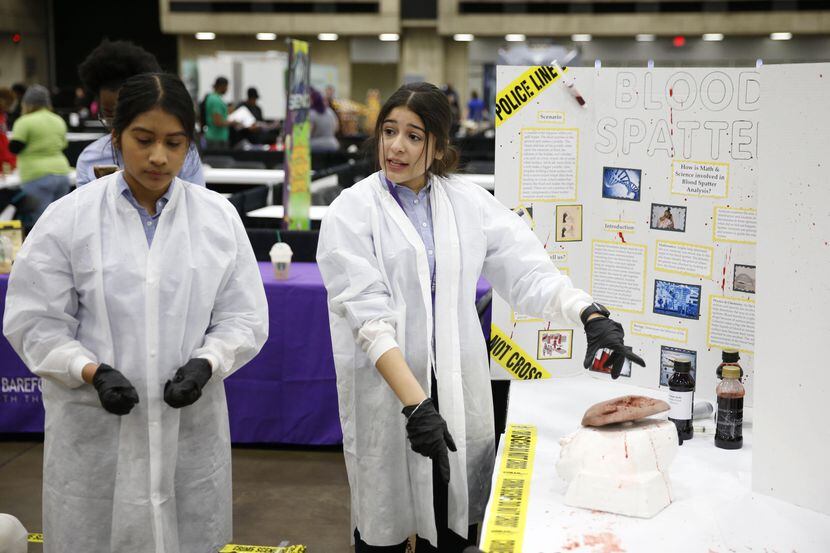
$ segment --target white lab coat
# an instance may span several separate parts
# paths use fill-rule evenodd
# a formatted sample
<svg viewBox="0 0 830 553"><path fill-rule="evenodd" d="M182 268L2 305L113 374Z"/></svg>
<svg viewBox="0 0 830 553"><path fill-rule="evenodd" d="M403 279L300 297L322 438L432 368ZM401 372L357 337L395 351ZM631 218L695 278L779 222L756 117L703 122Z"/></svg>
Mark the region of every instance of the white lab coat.
<svg viewBox="0 0 830 553"><path fill-rule="evenodd" d="M366 543L380 546L400 543L415 532L437 545L433 508L431 460L410 450L400 402L374 366L377 359L390 348L399 346L423 389L429 392L433 333L433 315L428 259L422 240L386 186L379 172L344 191L330 207L322 225L317 258L328 293L330 321L346 462L351 492L352 522ZM449 528L465 537L470 524L481 522L489 493L494 460L493 413L487 352L475 306L476 283L483 274L498 293L522 313L553 319L565 319L578 326L580 311L592 301L589 295L573 287L568 277L560 274L529 227L485 190L460 178L433 178L430 192L436 254L435 358L440 410L459 449L450 455Z"/></svg>
<svg viewBox="0 0 830 553"><path fill-rule="evenodd" d="M254 357L266 340L268 325L266 298L254 254L237 213L222 196L176 178L172 197L160 215L152 247L148 247L137 210L119 193L115 174L90 183L51 205L27 238L14 263L9 283L3 332L29 368L43 379L43 399L46 412L43 491L44 552L75 553L82 551L130 553L204 553L216 550L232 539L231 456L226 398L222 380ZM81 381L81 370L87 362L106 363L121 371L135 387L141 400L128 415L120 417L103 410L94 387ZM215 369L198 402L179 410L163 402L163 385L189 358L207 357Z"/></svg>

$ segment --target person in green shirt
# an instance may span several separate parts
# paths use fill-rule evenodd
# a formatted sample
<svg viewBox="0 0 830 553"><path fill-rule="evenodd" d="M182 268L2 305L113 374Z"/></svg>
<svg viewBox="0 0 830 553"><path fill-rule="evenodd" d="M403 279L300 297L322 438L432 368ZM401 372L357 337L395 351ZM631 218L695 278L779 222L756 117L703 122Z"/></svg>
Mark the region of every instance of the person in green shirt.
<svg viewBox="0 0 830 553"><path fill-rule="evenodd" d="M34 85L28 88L22 99L22 116L14 122L9 149L17 155L22 189L11 201L17 205L18 215L27 231L31 229L50 203L67 194L70 187L70 166L63 152L67 145L67 127L62 118L51 111L51 101L49 91L41 85Z"/></svg>
<svg viewBox="0 0 830 553"><path fill-rule="evenodd" d="M229 147L229 128L232 124L228 122L228 109L222 97L227 91L229 82L227 78L220 76L215 80L212 93L208 94L205 100L205 108L204 135L207 145L207 150L227 150Z"/></svg>

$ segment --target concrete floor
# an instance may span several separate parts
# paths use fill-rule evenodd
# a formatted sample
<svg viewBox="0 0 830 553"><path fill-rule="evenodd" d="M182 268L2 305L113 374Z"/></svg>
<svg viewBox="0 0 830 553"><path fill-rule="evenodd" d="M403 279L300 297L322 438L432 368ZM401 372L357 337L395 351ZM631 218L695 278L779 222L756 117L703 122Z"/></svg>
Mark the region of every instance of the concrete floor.
<svg viewBox="0 0 830 553"><path fill-rule="evenodd" d="M305 544L310 553L348 553L354 550L350 545L349 495L348 484L342 452L334 450L301 450L233 448L233 488L234 544L275 546L286 540L292 544ZM0 512L9 513L20 519L29 532L41 532L41 498L43 447L41 443L0 441ZM40 545L30 544L29 553L38 553L42 550Z"/></svg>

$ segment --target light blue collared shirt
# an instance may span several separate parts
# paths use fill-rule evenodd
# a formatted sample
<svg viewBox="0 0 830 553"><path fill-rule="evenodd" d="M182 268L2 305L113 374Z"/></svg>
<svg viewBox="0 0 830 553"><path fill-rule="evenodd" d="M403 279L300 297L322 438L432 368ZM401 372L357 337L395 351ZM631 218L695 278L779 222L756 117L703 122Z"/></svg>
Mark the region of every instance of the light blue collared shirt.
<svg viewBox="0 0 830 553"><path fill-rule="evenodd" d="M81 186L96 179L93 170L94 166L107 165L117 165L120 169L124 168L123 161L119 151L112 147L111 134L106 134L88 145L81 153L76 163L76 186ZM194 143L191 143L181 170L177 176L185 181L204 186L205 180L198 151Z"/></svg>
<svg viewBox="0 0 830 553"><path fill-rule="evenodd" d="M435 253L433 225L431 210L430 191L431 185L429 183L420 190L418 194L405 186L393 183L384 179L393 186L399 203L421 238L426 250L430 271L430 275L434 281L435 267Z"/></svg>
<svg viewBox="0 0 830 553"><path fill-rule="evenodd" d="M123 171L118 173L117 182L120 192L138 212L148 245L151 246L160 215L163 209L172 197L173 189L175 182L175 178L171 183L164 195L159 198L156 203L156 214L150 215L145 208L140 205L134 196L125 179Z"/></svg>

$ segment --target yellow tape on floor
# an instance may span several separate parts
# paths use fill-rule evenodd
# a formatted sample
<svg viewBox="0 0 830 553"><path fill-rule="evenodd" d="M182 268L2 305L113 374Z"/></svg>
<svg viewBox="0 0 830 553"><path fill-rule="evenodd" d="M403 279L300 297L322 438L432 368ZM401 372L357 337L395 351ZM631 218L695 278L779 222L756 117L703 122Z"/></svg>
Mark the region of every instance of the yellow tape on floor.
<svg viewBox="0 0 830 553"><path fill-rule="evenodd" d="M496 97L495 102L496 128L532 101L535 95L540 93L561 77L555 66L532 66L501 90Z"/></svg>
<svg viewBox="0 0 830 553"><path fill-rule="evenodd" d="M306 546L302 545L280 546L264 546L250 545L226 544L220 551L220 553L306 553ZM28 543L43 543L43 533L30 533L28 536Z"/></svg>
<svg viewBox="0 0 830 553"><path fill-rule="evenodd" d="M306 553L306 546L302 545L280 546L275 547L271 546L241 545L235 544L228 544L222 548L219 553Z"/></svg>
<svg viewBox="0 0 830 553"><path fill-rule="evenodd" d="M480 547L487 553L521 553L524 533L534 456L537 438L536 427L531 425L518 425L510 424L507 429L504 439L504 448L496 486L494 492L496 499L491 508L487 524L487 532Z"/></svg>
<svg viewBox="0 0 830 553"><path fill-rule="evenodd" d="M550 378L551 374L547 371L530 355L525 352L518 344L513 341L496 325L491 325L491 336L489 346L489 354L496 362L517 379L524 380Z"/></svg>

